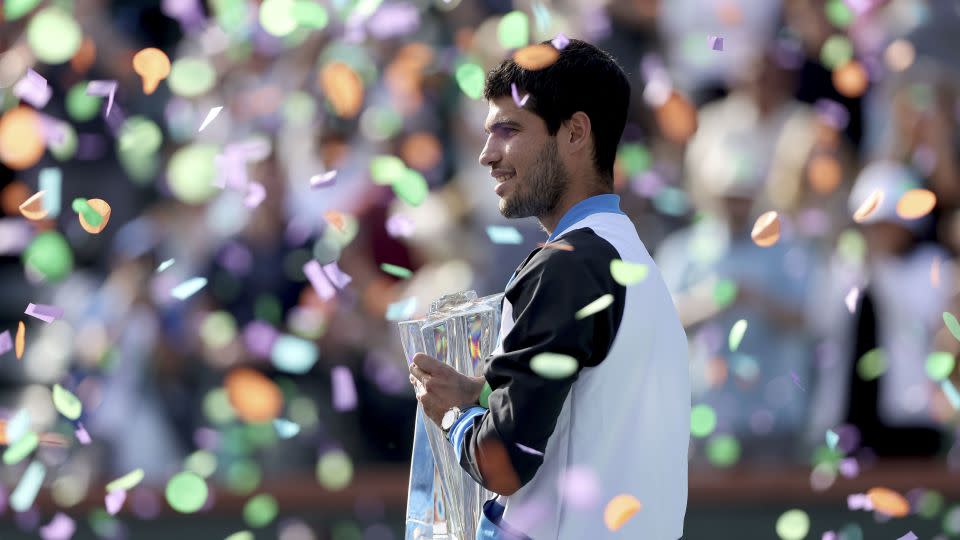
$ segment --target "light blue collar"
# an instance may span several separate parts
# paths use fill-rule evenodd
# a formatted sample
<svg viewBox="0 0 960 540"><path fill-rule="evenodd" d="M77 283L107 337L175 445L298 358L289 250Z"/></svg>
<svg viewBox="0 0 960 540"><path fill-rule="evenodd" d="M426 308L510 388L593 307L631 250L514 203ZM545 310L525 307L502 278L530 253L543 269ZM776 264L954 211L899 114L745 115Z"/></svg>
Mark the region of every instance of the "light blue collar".
<svg viewBox="0 0 960 540"><path fill-rule="evenodd" d="M626 214L619 208L620 198L617 194L602 194L587 198L579 202L569 209L561 219L546 242L551 242L563 231L576 223L589 216L596 213L613 213Z"/></svg>

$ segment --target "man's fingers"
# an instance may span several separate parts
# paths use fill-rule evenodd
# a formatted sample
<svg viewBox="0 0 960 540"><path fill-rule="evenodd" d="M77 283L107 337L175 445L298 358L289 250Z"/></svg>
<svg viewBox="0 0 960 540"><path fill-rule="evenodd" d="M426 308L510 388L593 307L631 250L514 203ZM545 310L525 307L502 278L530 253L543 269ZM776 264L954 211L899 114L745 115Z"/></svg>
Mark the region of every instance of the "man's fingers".
<svg viewBox="0 0 960 540"><path fill-rule="evenodd" d="M423 353L416 353L411 363L419 368L424 372L428 374L432 373L443 365L436 359Z"/></svg>

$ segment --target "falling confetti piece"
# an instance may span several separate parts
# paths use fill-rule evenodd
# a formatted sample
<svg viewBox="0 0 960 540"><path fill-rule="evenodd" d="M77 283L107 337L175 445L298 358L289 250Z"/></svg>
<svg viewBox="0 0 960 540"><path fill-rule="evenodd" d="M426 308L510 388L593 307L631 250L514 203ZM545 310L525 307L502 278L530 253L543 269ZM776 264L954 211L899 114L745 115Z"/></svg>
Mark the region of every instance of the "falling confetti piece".
<svg viewBox="0 0 960 540"><path fill-rule="evenodd" d="M43 203L44 208L48 213L48 217L57 217L60 213L61 198L62 178L62 174L59 168L53 167L49 167L41 170L39 174L39 191L44 192Z"/></svg>
<svg viewBox="0 0 960 540"><path fill-rule="evenodd" d="M11 444L16 442L29 432L30 422L30 416L28 410L24 408L19 410L6 424L0 431L0 444Z"/></svg>
<svg viewBox="0 0 960 540"><path fill-rule="evenodd" d="M250 499L245 505L243 509L243 514L244 520L249 527L258 528L264 527L271 523L276 517L278 512L278 504L275 498L269 494L259 494Z"/></svg>
<svg viewBox="0 0 960 540"><path fill-rule="evenodd" d="M265 199L266 195L266 191L264 186L258 182L249 182L247 186L247 193L244 199L244 205L248 208L253 209L258 207Z"/></svg>
<svg viewBox="0 0 960 540"><path fill-rule="evenodd" d="M809 516L804 511L797 509L792 509L782 514L777 520L775 529L778 536L783 540L801 540L805 538L809 532L810 524Z"/></svg>
<svg viewBox="0 0 960 540"><path fill-rule="evenodd" d="M429 191L429 187L423 175L417 171L412 169L406 169L392 184L392 188L396 196L411 206L416 207L423 203L426 199Z"/></svg>
<svg viewBox="0 0 960 540"><path fill-rule="evenodd" d="M89 434L85 429L82 424L78 424L77 428L75 431L75 435L80 443L84 445L88 445L92 442L91 438Z"/></svg>
<svg viewBox="0 0 960 540"><path fill-rule="evenodd" d="M710 35L708 38L708 45L712 50L717 51L724 51L724 38L722 37Z"/></svg>
<svg viewBox="0 0 960 540"><path fill-rule="evenodd" d="M72 209L77 213L84 217L88 224L92 226L96 226L102 223L102 216L98 214L94 208L90 205L86 198L77 198L72 201Z"/></svg>
<svg viewBox="0 0 960 540"><path fill-rule="evenodd" d="M553 242L545 243L541 242L536 245L541 248L562 250L565 251L574 251L574 247L570 245L557 242Z"/></svg>
<svg viewBox="0 0 960 540"><path fill-rule="evenodd" d="M880 206L884 197L884 192L881 190L875 190L860 206L855 212L853 216L854 221L858 223L863 223L870 218L870 216L874 214Z"/></svg>
<svg viewBox="0 0 960 540"><path fill-rule="evenodd" d="M940 381L948 377L953 371L955 367L955 358L951 353L939 351L930 354L927 359L925 366L927 375L934 381Z"/></svg>
<svg viewBox="0 0 960 540"><path fill-rule="evenodd" d="M902 195L897 204L896 209L897 215L904 219L918 219L923 217L930 213L936 205L937 199L934 193L925 189L914 189L908 191Z"/></svg>
<svg viewBox="0 0 960 540"><path fill-rule="evenodd" d="M107 202L100 199L86 199L85 206L93 211L85 209L79 213L79 217L80 223L84 230L91 234L98 234L106 227L109 221L111 213L111 208Z"/></svg>
<svg viewBox="0 0 960 540"><path fill-rule="evenodd" d="M564 34L560 33L550 42L558 51L563 49L568 45L570 41Z"/></svg>
<svg viewBox="0 0 960 540"><path fill-rule="evenodd" d="M32 506L34 502L46 475L46 469L44 465L38 461L34 461L29 464L15 489L10 496L9 501L9 506L17 512L25 512Z"/></svg>
<svg viewBox="0 0 960 540"><path fill-rule="evenodd" d="M28 67L26 74L14 86L12 90L13 94L35 107L37 109L42 109L49 101L52 95L52 89L49 87L46 79Z"/></svg>
<svg viewBox="0 0 960 540"><path fill-rule="evenodd" d="M117 514L122 507L127 497L127 492L124 490L109 491L105 496L105 507L108 513L112 516Z"/></svg>
<svg viewBox="0 0 960 540"><path fill-rule="evenodd" d="M855 311L857 303L859 296L859 288L853 287L847 294L844 299L846 306L848 310L851 314Z"/></svg>
<svg viewBox="0 0 960 540"><path fill-rule="evenodd" d="M319 74L319 83L323 92L337 116L344 118L352 118L358 115L362 107L364 98L364 88L362 79L350 66L343 62L335 61L322 67Z"/></svg>
<svg viewBox="0 0 960 540"><path fill-rule="evenodd" d="M848 510L864 510L869 511L873 509L872 502L870 498L865 494L852 494L847 497Z"/></svg>
<svg viewBox="0 0 960 540"><path fill-rule="evenodd" d="M531 455L544 456L544 453L537 450L533 448L523 445L519 443L514 444L522 451Z"/></svg>
<svg viewBox="0 0 960 540"><path fill-rule="evenodd" d="M855 478L859 473L859 464L856 458L844 458L839 465L839 471L845 478Z"/></svg>
<svg viewBox="0 0 960 540"><path fill-rule="evenodd" d="M731 328L728 338L728 343L730 351L734 352L738 349L747 329L748 323L745 319L740 319L734 323L734 324Z"/></svg>
<svg viewBox="0 0 960 540"><path fill-rule="evenodd" d="M522 68L533 71L544 69L555 63L559 57L559 51L551 45L541 44L537 44L521 48L513 54L514 61Z"/></svg>
<svg viewBox="0 0 960 540"><path fill-rule="evenodd" d="M831 430L827 430L826 435L826 442L828 446L831 450L835 449L839 441L839 435Z"/></svg>
<svg viewBox="0 0 960 540"><path fill-rule="evenodd" d="M874 510L892 517L904 517L908 515L910 511L910 504L904 497L897 492L888 488L878 487L874 487L867 491L866 495L869 499Z"/></svg>
<svg viewBox="0 0 960 540"><path fill-rule="evenodd" d="M70 540L76 531L76 525L73 519L59 511L50 523L39 530L40 535L42 540Z"/></svg>
<svg viewBox="0 0 960 540"><path fill-rule="evenodd" d="M943 312L943 320L951 334L960 342L960 323L957 319L953 314L948 312Z"/></svg>
<svg viewBox="0 0 960 540"><path fill-rule="evenodd" d="M490 240L495 244L503 244L518 245L523 242L523 238L520 232L515 227L509 226L489 226L485 229Z"/></svg>
<svg viewBox="0 0 960 540"><path fill-rule="evenodd" d="M918 538L916 534L915 534L911 531L908 532L908 533L904 535L897 539L898 540L918 540Z"/></svg>
<svg viewBox="0 0 960 540"><path fill-rule="evenodd" d="M174 475L169 481L165 490L166 500L173 509L181 513L194 513L202 508L208 497L208 486L202 478L194 473L185 471Z"/></svg>
<svg viewBox="0 0 960 540"><path fill-rule="evenodd" d="M18 324L18 328L15 340L15 344L16 354L17 359L21 359L24 351L25 345L25 325L21 320Z"/></svg>
<svg viewBox="0 0 960 540"><path fill-rule="evenodd" d="M9 465L14 465L20 462L32 453L39 446L39 438L34 432L29 432L18 440L10 445L4 452L2 458L4 464Z"/></svg>
<svg viewBox="0 0 960 540"><path fill-rule="evenodd" d="M632 263L618 259L612 259L610 265L610 272L615 281L621 285L628 286L641 282L646 278L649 272L649 268L646 264L638 263Z"/></svg>
<svg viewBox="0 0 960 540"><path fill-rule="evenodd" d="M391 264L387 263L382 263L380 266L381 270L389 274L402 279L409 279L413 274L413 272L406 268Z"/></svg>
<svg viewBox="0 0 960 540"><path fill-rule="evenodd" d="M310 186L315 189L325 187L329 187L335 184L337 173L335 169L321 174L315 175L310 178Z"/></svg>
<svg viewBox="0 0 960 540"><path fill-rule="evenodd" d="M117 87L117 81L113 80L99 80L95 81L90 81L86 88L86 94L92 96L108 97L108 101L104 117L109 116L114 101L114 97Z"/></svg>
<svg viewBox="0 0 960 540"><path fill-rule="evenodd" d="M317 260L311 260L304 264L303 269L304 274L308 279L321 300L326 301L332 298L336 295L336 288L330 282L326 275L324 274L322 265Z"/></svg>
<svg viewBox="0 0 960 540"><path fill-rule="evenodd" d="M282 418L278 418L273 420L274 427L279 437L283 439L289 439L297 435L301 431L301 427L297 424L291 421Z"/></svg>
<svg viewBox="0 0 960 540"><path fill-rule="evenodd" d="M952 383L948 378L941 381L941 388L949 402L955 409L960 410L960 392Z"/></svg>
<svg viewBox="0 0 960 540"><path fill-rule="evenodd" d="M795 372L791 371L790 375L792 380L797 387L798 388L802 391L805 391L803 387L801 386L799 377Z"/></svg>
<svg viewBox="0 0 960 540"><path fill-rule="evenodd" d="M768 211L761 215L756 221L751 233L751 237L756 245L763 247L769 247L777 243L780 237L780 219L777 211Z"/></svg>
<svg viewBox="0 0 960 540"><path fill-rule="evenodd" d="M236 368L227 375L224 383L230 403L240 418L248 422L255 423L267 422L277 418L282 410L284 399L279 387L273 381L262 374L250 368Z"/></svg>
<svg viewBox="0 0 960 540"><path fill-rule="evenodd" d="M19 205L19 210L22 215L29 220L36 221L46 218L49 212L46 208L43 200L45 193L44 191L39 191Z"/></svg>
<svg viewBox="0 0 960 540"><path fill-rule="evenodd" d="M409 319L412 317L416 309L416 297L412 297L396 302L392 303L388 306L386 314L386 319L390 321L401 321Z"/></svg>
<svg viewBox="0 0 960 540"><path fill-rule="evenodd" d="M105 490L109 492L120 491L130 491L142 481L145 475L143 468L138 468L108 483Z"/></svg>
<svg viewBox="0 0 960 540"><path fill-rule="evenodd" d="M386 228L388 235L394 238L409 237L413 235L414 231L414 222L404 215L398 214L390 217L386 223Z"/></svg>
<svg viewBox="0 0 960 540"><path fill-rule="evenodd" d="M692 436L701 438L709 436L713 432L716 427L717 421L716 413L713 408L706 404L699 404L691 408L691 424L690 428Z"/></svg>
<svg viewBox="0 0 960 540"><path fill-rule="evenodd" d="M174 264L175 260L175 259L171 258L164 261L157 267L156 272L158 273L162 272L167 269Z"/></svg>
<svg viewBox="0 0 960 540"><path fill-rule="evenodd" d="M255 540L255 536L249 531L239 531L232 534L223 540Z"/></svg>
<svg viewBox="0 0 960 540"><path fill-rule="evenodd" d="M27 308L24 313L39 319L47 323L50 323L62 317L64 312L63 309L55 306L29 303Z"/></svg>
<svg viewBox="0 0 960 540"><path fill-rule="evenodd" d="M511 83L511 89L513 100L517 107L521 108L525 105L529 98L529 94L524 95L521 99L518 90L515 83Z"/></svg>
<svg viewBox="0 0 960 540"><path fill-rule="evenodd" d="M55 408L65 417L71 420L77 420L80 416L82 412L82 403L75 395L58 384L54 384L52 396Z"/></svg>
<svg viewBox="0 0 960 540"><path fill-rule="evenodd" d="M0 335L0 355L4 354L12 349L13 347L12 339L9 330L4 330Z"/></svg>
<svg viewBox="0 0 960 540"><path fill-rule="evenodd" d="M171 68L171 64L169 59L163 51L155 48L145 48L136 53L133 58L133 67L135 72L143 78L143 90L145 94L150 95L156 90L160 81L164 79L170 74Z"/></svg>
<svg viewBox="0 0 960 540"><path fill-rule="evenodd" d="M613 498L606 506L604 512L604 521L608 529L612 531L617 531L642 508L641 502L633 496L628 494L621 494Z"/></svg>
<svg viewBox="0 0 960 540"><path fill-rule="evenodd" d="M210 109L210 110L198 130L198 132L202 132L219 114L222 110L224 106L218 106Z"/></svg>
<svg viewBox="0 0 960 540"><path fill-rule="evenodd" d="M577 360L567 355L555 353L546 352L538 354L531 359L530 366L533 371L544 378L553 379L562 379L568 377L576 372L578 365Z"/></svg>
<svg viewBox="0 0 960 540"><path fill-rule="evenodd" d="M207 285L207 279L203 277L195 277L182 282L171 290L171 296L180 300L184 300L192 296Z"/></svg>
<svg viewBox="0 0 960 540"><path fill-rule="evenodd" d="M939 256L936 256L932 262L931 266L930 275L930 279L931 283L934 288L939 288L940 284L940 271L941 261Z"/></svg>
<svg viewBox="0 0 960 540"><path fill-rule="evenodd" d="M331 371L332 386L333 392L333 406L336 411L345 411L355 409L357 405L357 394L352 374L348 368L343 366L334 366Z"/></svg>
<svg viewBox="0 0 960 540"><path fill-rule="evenodd" d="M597 313L607 308L613 303L614 299L613 295L608 293L600 297L582 308L574 315L577 321Z"/></svg>

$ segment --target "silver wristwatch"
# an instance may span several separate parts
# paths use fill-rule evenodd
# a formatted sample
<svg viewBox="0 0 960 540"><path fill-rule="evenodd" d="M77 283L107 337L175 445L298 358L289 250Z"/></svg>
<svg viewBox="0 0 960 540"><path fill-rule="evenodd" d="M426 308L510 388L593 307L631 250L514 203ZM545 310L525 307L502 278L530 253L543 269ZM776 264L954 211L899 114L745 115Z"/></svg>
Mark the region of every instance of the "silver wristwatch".
<svg viewBox="0 0 960 540"><path fill-rule="evenodd" d="M444 413L441 422L441 428L446 438L449 438L449 432L461 415L463 411L458 407L454 406Z"/></svg>

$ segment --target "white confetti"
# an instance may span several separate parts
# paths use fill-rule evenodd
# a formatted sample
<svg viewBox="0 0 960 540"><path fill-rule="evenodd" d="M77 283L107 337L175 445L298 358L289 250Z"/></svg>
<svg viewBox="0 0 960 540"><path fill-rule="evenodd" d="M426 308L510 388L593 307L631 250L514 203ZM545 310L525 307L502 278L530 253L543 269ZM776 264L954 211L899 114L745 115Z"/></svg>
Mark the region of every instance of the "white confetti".
<svg viewBox="0 0 960 540"><path fill-rule="evenodd" d="M581 309L576 313L575 318L578 320L582 319L597 313L607 308L613 303L614 299L613 295L608 293L600 297Z"/></svg>
<svg viewBox="0 0 960 540"><path fill-rule="evenodd" d="M223 106L219 106L211 109L208 113L205 119L199 128L198 132L202 132L219 114L223 108Z"/></svg>
<svg viewBox="0 0 960 540"><path fill-rule="evenodd" d="M336 179L337 173L336 169L322 174L315 175L310 178L310 184L311 188L315 188L328 187L334 185Z"/></svg>
<svg viewBox="0 0 960 540"><path fill-rule="evenodd" d="M859 290L856 286L849 291L845 297L845 303L848 310L851 314L854 313L859 296Z"/></svg>
<svg viewBox="0 0 960 540"><path fill-rule="evenodd" d="M156 272L158 273L162 272L167 269L174 264L175 260L175 259L171 258L164 261L157 267Z"/></svg>
<svg viewBox="0 0 960 540"><path fill-rule="evenodd" d="M202 289L207 285L207 279L203 277L194 277L181 283L172 289L171 294L174 297L180 300L184 300L190 297Z"/></svg>

